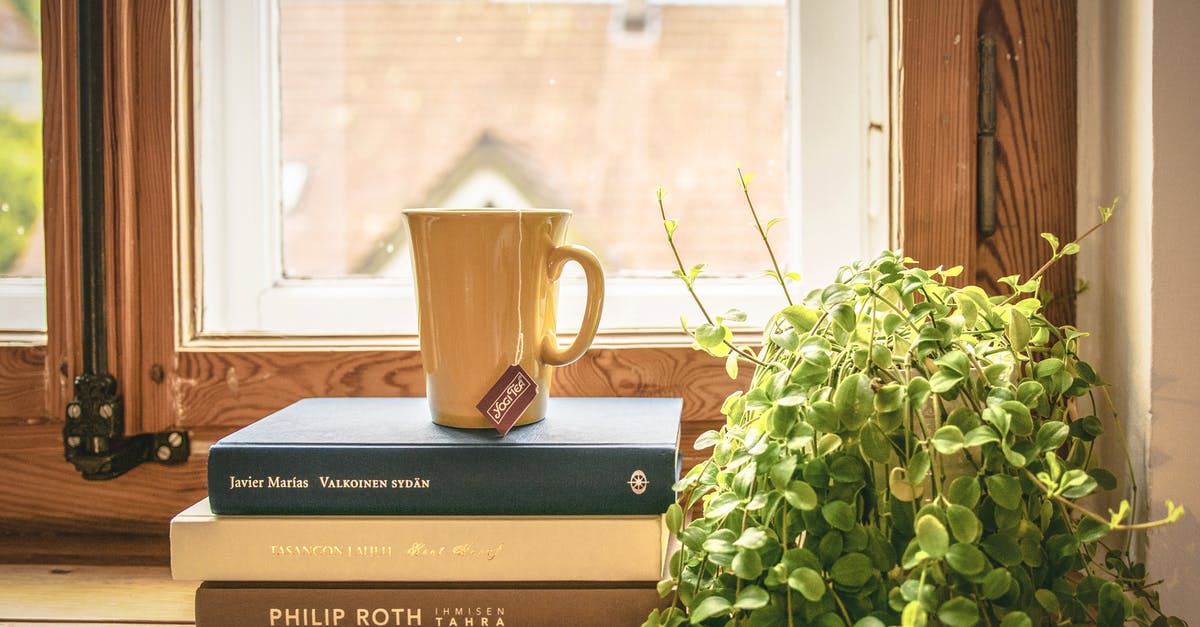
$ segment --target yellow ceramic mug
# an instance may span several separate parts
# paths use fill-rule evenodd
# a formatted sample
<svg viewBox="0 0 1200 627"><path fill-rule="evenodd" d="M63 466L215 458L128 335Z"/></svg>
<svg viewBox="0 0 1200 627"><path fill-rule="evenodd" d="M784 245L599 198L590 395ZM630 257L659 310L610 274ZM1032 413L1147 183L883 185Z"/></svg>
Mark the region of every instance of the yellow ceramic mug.
<svg viewBox="0 0 1200 627"><path fill-rule="evenodd" d="M594 254L583 246L563 244L571 211L551 209L412 209L404 212L411 239L414 277L418 304L420 345L431 413L435 423L462 428L491 428L495 426L475 406L511 365L520 365L538 386L538 393L515 425L529 424L544 418L553 367L572 363L586 351L597 331L603 303L604 281L600 263ZM559 348L556 335L557 280L566 261L575 261L583 267L587 281L587 299L580 331L569 348Z"/></svg>

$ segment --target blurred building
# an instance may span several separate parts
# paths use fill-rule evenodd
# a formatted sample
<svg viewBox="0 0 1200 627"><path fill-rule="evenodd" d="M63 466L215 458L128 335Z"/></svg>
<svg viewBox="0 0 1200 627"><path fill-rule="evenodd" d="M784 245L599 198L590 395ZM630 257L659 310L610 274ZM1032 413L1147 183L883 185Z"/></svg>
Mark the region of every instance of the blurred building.
<svg viewBox="0 0 1200 627"><path fill-rule="evenodd" d="M41 116L41 92L40 83L41 65L39 39L29 22L11 0L0 0L0 106L26 119L34 119Z"/></svg>
<svg viewBox="0 0 1200 627"><path fill-rule="evenodd" d="M282 114L285 273L295 277L406 273L408 254L400 211L422 206L563 206L574 211L572 239L596 249L611 274L636 274L667 269L674 262L664 241L654 190L660 183L670 189L668 215L682 218L678 239L689 260L710 262L720 270L745 273L766 266L737 182L737 165L757 174L752 186L757 204L769 215L781 215L784 183L785 8L782 2L742 1L670 2L419 2L284 0L281 4Z"/></svg>

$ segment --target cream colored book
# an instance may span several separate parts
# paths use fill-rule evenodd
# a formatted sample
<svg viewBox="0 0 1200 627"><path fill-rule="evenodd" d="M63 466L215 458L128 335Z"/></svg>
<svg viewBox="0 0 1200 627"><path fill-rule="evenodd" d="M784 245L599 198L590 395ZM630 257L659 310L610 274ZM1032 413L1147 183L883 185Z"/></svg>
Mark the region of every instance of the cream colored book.
<svg viewBox="0 0 1200 627"><path fill-rule="evenodd" d="M668 535L661 515L593 516L217 516L211 513L207 498L178 514L171 522L171 563L174 579L221 581L493 581L655 581L661 578Z"/></svg>

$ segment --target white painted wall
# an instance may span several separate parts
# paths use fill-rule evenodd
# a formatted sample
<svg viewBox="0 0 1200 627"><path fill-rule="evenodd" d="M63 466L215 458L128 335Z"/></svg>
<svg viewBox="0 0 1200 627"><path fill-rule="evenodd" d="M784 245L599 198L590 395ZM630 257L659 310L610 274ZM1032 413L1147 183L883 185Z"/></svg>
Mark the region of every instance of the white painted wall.
<svg viewBox="0 0 1200 627"><path fill-rule="evenodd" d="M1200 403L1196 400L1200 385L1190 377L1200 371L1200 334L1197 330L1200 283L1192 274L1200 265L1200 175L1196 171L1200 163L1200 54L1194 33L1200 25L1200 3L1177 0L1152 2L1079 2L1079 173L1080 233L1096 222L1095 207L1120 195L1121 202L1111 224L1086 244L1079 260L1079 275L1093 286L1079 301L1079 326L1094 333L1086 351L1111 384L1116 407L1127 428L1127 441L1141 489L1138 518L1163 516L1167 498L1191 507L1185 518L1172 526L1155 530L1137 543L1153 579L1166 578L1160 589L1166 610L1191 620L1200 619L1200 595L1194 594L1192 580L1200 571ZM1120 439L1111 437L1104 453L1110 467L1123 462Z"/></svg>

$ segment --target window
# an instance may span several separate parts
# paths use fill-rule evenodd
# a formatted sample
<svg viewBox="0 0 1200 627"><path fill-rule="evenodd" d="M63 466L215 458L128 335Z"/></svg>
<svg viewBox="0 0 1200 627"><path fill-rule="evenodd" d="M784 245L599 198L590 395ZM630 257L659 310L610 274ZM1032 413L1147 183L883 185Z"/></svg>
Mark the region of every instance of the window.
<svg viewBox="0 0 1200 627"><path fill-rule="evenodd" d="M44 332L46 327L44 262L43 245L41 78L39 7L37 0L0 0L0 330L19 333Z"/></svg>
<svg viewBox="0 0 1200 627"><path fill-rule="evenodd" d="M286 345L194 337L193 283L213 270L194 266L193 230L200 219L212 227L212 189L192 184L192 158L203 138L191 136L193 128L211 129L212 112L189 106L199 83L200 52L187 39L217 1L113 2L106 52L116 59L108 105L115 105L114 147L128 150L133 158L110 160L120 194L133 202L108 203L133 254L112 256L121 280L109 283L115 294L110 327L121 338L110 353L123 393L127 434L189 428L199 446L301 398L316 396L406 396L424 392L420 354L379 338L339 339L342 351L287 337ZM1013 172L1042 172L1038 177L1011 176L999 187L1002 229L984 243L977 240L974 223L975 93L967 88L978 67L964 42L979 30L981 16L974 4L892 1L894 126L895 211L904 250L929 265L967 263L963 279L1033 272L1044 260L1040 232L1068 233L1075 220L1075 117L1036 118L1046 111L1071 111L1076 78L1074 4L1024 15L999 42L1023 46L1002 88L1000 118L1013 124L997 134ZM62 459L61 421L79 365L77 270L80 252L71 242L75 210L50 214L46 253L51 313L44 346L0 346L0 456L16 473L39 480L18 482L0 496L8 530L44 533L47 529L95 533L98 522L129 533L161 534L168 519L203 490L203 455L195 455L186 469L151 466L112 482L84 482L70 475ZM743 367L740 382L729 382L721 362L683 346L642 345L594 351L554 375L556 396L675 396L684 398L683 442L725 423L718 410L726 395L746 382L751 371ZM74 59L49 53L70 48L74 32L73 2L43 4L44 83L65 88L44 90L46 125L62 131L46 134L48 159L77 159L72 147L78 136L70 68ZM825 188L849 194L844 205L887 213L865 180L835 180L827 176L864 157L856 147L875 143L874 133L860 141L804 132L805 145L786 144L804 178L787 194L800 194L806 208L835 206L812 195ZM862 3L802 2L787 5L789 26L804 46L869 50L874 44L840 35L841 29L858 33L867 15ZM864 63L858 75L807 54L800 72L788 75L803 84L804 114L789 119L807 130L830 124L817 113L846 109L856 98L837 93L874 70ZM862 216L806 210L801 217L805 233L821 232L823 220L857 233L869 228ZM47 205L73 208L70 168L45 168ZM225 131L243 153L256 143L260 127L249 125ZM280 179L313 181L319 173L279 160ZM309 186L292 183L282 186L280 205ZM1065 294L1076 282L1066 271L1051 290ZM78 503L114 503L101 518ZM702 453L684 447L685 466L700 461ZM689 303L653 314L669 321ZM681 216L680 188L676 187L671 210ZM823 6L843 19L821 22ZM271 260L273 255L250 246L248 254ZM238 219L252 226L261 214L247 213ZM836 250L829 264L852 254ZM211 210L196 216L196 200ZM534 12L542 3L520 2ZM739 154L748 169L764 173ZM808 247L800 259L819 253ZM254 111L237 111L234 121Z"/></svg>
<svg viewBox="0 0 1200 627"><path fill-rule="evenodd" d="M416 333L408 252L399 212L421 206L558 206L575 211L570 239L593 248L605 263L608 287L602 331L676 327L677 315L693 313L685 291L670 278L673 259L664 239L653 190L662 182L669 190L667 214L683 223L677 235L686 262L710 264L705 297L745 307L760 321L782 301L771 281L744 281L768 265L737 183L736 166L755 174L751 189L760 213L789 219L772 234L787 267L820 281L842 263L888 246L886 143L886 2L875 0L838 4L778 0L393 2L199 2L199 171L203 251L203 334L403 335ZM568 275L560 294L560 329L579 324L583 288L581 277Z"/></svg>

